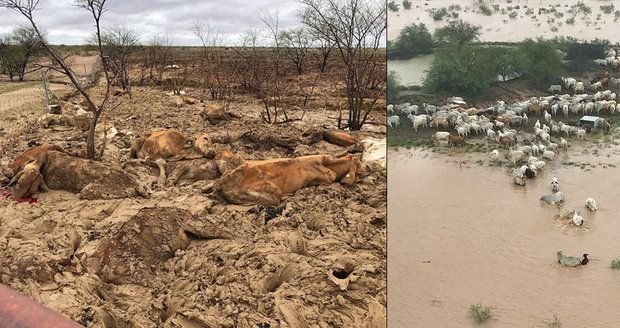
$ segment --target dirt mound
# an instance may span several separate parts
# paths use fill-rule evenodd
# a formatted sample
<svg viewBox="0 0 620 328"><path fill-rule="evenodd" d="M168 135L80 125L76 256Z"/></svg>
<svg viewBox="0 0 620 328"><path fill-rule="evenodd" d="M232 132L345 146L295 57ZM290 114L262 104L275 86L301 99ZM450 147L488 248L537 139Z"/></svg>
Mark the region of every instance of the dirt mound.
<svg viewBox="0 0 620 328"><path fill-rule="evenodd" d="M186 250L192 238L217 238L224 235L216 233L216 229L200 232L190 226L191 221L195 220L191 213L186 210L171 208L144 208L121 226L118 231L100 243L95 254L89 259L90 263L89 267L105 281L117 284L133 283L147 286L153 278L150 268L159 265L164 261L174 256L178 250Z"/></svg>

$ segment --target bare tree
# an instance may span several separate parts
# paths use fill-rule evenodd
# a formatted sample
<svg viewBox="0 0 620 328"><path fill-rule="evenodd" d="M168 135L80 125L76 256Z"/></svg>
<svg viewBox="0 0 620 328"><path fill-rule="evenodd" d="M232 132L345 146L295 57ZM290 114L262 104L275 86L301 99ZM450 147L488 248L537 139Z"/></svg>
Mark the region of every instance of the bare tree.
<svg viewBox="0 0 620 328"><path fill-rule="evenodd" d="M385 84L385 67L384 60L385 51L380 49L383 40L386 27L386 4L381 2L365 0L300 0L306 6L299 16L304 24L334 43L346 68L346 81L348 104L348 129L353 130L359 130L367 121L370 114L379 100L384 94L380 87Z"/></svg>
<svg viewBox="0 0 620 328"><path fill-rule="evenodd" d="M233 48L240 62L240 68L241 86L247 91L256 94L260 94L262 91L263 84L266 79L265 75L267 71L263 65L262 54L260 50L262 43L263 36L259 30L253 27L249 27L241 36L241 44Z"/></svg>
<svg viewBox="0 0 620 328"><path fill-rule="evenodd" d="M128 71L134 54L140 50L140 34L123 26L114 26L104 32L101 38L103 46L104 57L108 62L108 64L114 74L115 80L119 82L122 88L130 92L130 87ZM97 45L97 37L95 34L91 39L91 44Z"/></svg>
<svg viewBox="0 0 620 328"><path fill-rule="evenodd" d="M141 60L140 66L141 68L141 73L140 84L144 84L145 82L147 71L149 80L153 83L158 84L162 81L165 68L172 59L172 51L173 41L166 35L161 36L154 36L145 47Z"/></svg>
<svg viewBox="0 0 620 328"><path fill-rule="evenodd" d="M312 41L310 36L306 29L300 28L282 32L280 36L287 56L289 57L297 70L298 74L302 74L306 57L312 44Z"/></svg>
<svg viewBox="0 0 620 328"><path fill-rule="evenodd" d="M88 158L93 159L96 157L95 148L95 129L99 119L104 110L109 104L111 93L112 80L110 77L108 63L104 57L101 28L100 24L102 15L106 10L106 0L75 0L74 3L78 8L82 8L88 11L94 19L96 30L97 48L106 81L106 89L103 99L96 105L93 98L89 93L86 86L82 85L76 75L71 68L59 54L47 44L41 31L35 21L34 15L40 0L0 0L0 6L18 12L28 20L39 39L43 47L52 59L54 65L46 67L66 75L74 86L83 97L87 105L87 110L92 113L92 117L86 139L87 151Z"/></svg>
<svg viewBox="0 0 620 328"><path fill-rule="evenodd" d="M208 91L213 100L221 100L225 99L228 104L234 97L234 92L232 82L235 78L238 72L239 66L230 67L226 67L226 54L223 45L224 39L222 35L206 22L197 20L192 27L192 32L201 40L202 48L202 66L205 92Z"/></svg>
<svg viewBox="0 0 620 328"><path fill-rule="evenodd" d="M313 56L319 63L319 69L322 74L327 70L328 62L331 53L334 47L334 43L329 39L314 30L310 32L311 37L314 41L313 48L310 52Z"/></svg>
<svg viewBox="0 0 620 328"><path fill-rule="evenodd" d="M269 88L262 91L259 96L263 103L264 108L261 114L262 120L266 123L278 124L290 122L286 109L283 105L282 100L282 92L280 83L281 73L280 69L281 63L281 53L282 41L280 29L280 24L278 12L273 13L264 11L261 16L261 20L268 30L271 39L273 43L272 48L273 58L269 62L265 62L265 67L270 62L266 76L269 78ZM279 116L283 118L278 120Z"/></svg>

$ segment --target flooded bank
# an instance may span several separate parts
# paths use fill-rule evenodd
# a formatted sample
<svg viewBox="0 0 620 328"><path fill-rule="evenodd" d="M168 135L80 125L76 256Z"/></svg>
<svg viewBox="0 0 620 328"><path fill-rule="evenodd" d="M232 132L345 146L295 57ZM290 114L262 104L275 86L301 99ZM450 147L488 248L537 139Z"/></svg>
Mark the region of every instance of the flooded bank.
<svg viewBox="0 0 620 328"><path fill-rule="evenodd" d="M616 10L620 9L620 1L605 1L583 0L584 5L591 8L591 13L587 14L580 12L575 14L567 12L579 1L547 0L513 0L509 3L505 0L497 0L485 3L492 9L494 4L500 7L500 12L495 12L488 16L484 15L477 9L479 5L477 1L434 0L432 1L412 0L412 8L408 10L402 8L397 12L389 11L388 28L388 39L393 41L404 26L414 23L424 23L432 33L435 29L446 25L446 18L440 21L434 21L427 11L458 4L461 9L453 11L458 14L458 18L471 23L483 26L480 39L484 41L517 42L527 38L564 36L587 40L592 40L596 38L604 38L614 42L620 42L620 29L614 28L618 23L614 22ZM599 6L613 4L614 8L612 12L608 14L603 13ZM539 13L539 8L548 9L553 5L556 12ZM574 16L574 21L571 25L565 21ZM510 12L517 12L514 18L509 17ZM527 13L528 9L532 10L531 14ZM505 10L502 15L501 9ZM597 18L600 13L601 17Z"/></svg>
<svg viewBox="0 0 620 328"><path fill-rule="evenodd" d="M620 256L620 225L618 199L620 195L618 172L620 161L617 148L610 149L603 146L595 152L573 147L568 156L564 152L542 173L525 187L514 186L506 172L509 168L488 166L485 154L470 154L437 155L421 150L391 150L389 154L388 299L390 327L477 327L467 315L470 304L483 303L493 306L495 315L488 327L546 327L545 322L552 321L554 313L559 317L563 327L614 327L620 319L620 272L608 268L611 260ZM558 211L555 207L540 205L539 196L550 193L550 181L554 176L559 178L562 190L567 198L565 209L580 209L587 221L581 229L555 217ZM586 251L592 259L588 265L576 268L559 267L554 253L559 249L576 257ZM593 214L583 208L586 197L594 197L599 204L599 211ZM590 164L585 170L574 162ZM482 158L484 165L475 163Z"/></svg>
<svg viewBox="0 0 620 328"><path fill-rule="evenodd" d="M426 75L426 71L430 68L434 57L434 55L422 55L410 59L400 60L388 60L388 71L393 71L397 73L400 80L400 84L406 86L421 86Z"/></svg>

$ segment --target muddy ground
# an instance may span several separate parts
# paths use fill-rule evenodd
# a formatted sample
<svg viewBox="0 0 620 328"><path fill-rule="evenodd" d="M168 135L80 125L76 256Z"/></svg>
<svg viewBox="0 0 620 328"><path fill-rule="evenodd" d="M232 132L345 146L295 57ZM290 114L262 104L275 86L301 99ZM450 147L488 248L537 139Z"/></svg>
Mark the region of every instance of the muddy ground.
<svg viewBox="0 0 620 328"><path fill-rule="evenodd" d="M371 170L351 187L336 184L304 188L287 198L276 208L229 205L205 192L210 182L203 181L184 187L154 188L158 173L153 167L125 167L153 190L150 198L129 198L114 200L84 200L72 193L54 190L35 194L36 204L18 203L7 198L0 201L0 281L87 327L380 327L386 324L386 172ZM176 129L189 137L206 132L216 135L251 133L254 137L216 146L227 148L249 160L316 154L338 154L344 149L322 141L313 145L285 148L263 141L271 135L295 138L313 127L334 126L338 111L325 110L325 94L315 101L303 121L279 125L263 124L259 117L260 103L250 95L241 94L231 103L230 110L241 118L215 125L208 124L200 116L203 104L176 106L167 91L155 86L133 87L133 98L123 96L116 108L105 113L97 133L103 140L104 129L114 128L121 133L106 143L103 163L124 163L129 156L127 138L157 129ZM46 113L41 88L34 83L10 84L2 81L0 99L12 99L10 106L0 106L0 158L3 166L28 147L28 143L54 143L70 151L80 152L84 147L83 132L77 128L61 126L42 127L38 120ZM146 217L157 223L140 248L161 247L161 252L142 251L142 258L125 257L122 249L131 249L141 228L127 223L133 217L154 207L156 213ZM180 240L163 238L160 230L170 231L170 218L185 217L202 228L200 233L181 230ZM116 280L97 272L95 263L118 264L120 256L132 274L129 279ZM53 89L61 99L64 112L74 111L81 98L63 96L71 90L62 84ZM358 138L385 138L385 128L374 124L352 134ZM200 90L186 88L187 96L201 98ZM371 119L381 123L385 117L380 113ZM101 249L117 250L103 257ZM103 93L102 86L94 92Z"/></svg>

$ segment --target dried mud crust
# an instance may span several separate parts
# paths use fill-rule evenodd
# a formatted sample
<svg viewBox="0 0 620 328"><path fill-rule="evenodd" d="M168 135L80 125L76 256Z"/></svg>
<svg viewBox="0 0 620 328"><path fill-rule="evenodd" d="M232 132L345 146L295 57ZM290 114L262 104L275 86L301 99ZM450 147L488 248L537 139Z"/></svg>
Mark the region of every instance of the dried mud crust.
<svg viewBox="0 0 620 328"><path fill-rule="evenodd" d="M229 205L207 193L210 187L204 183L182 183L153 189L150 198L128 198L105 200L82 199L77 194L56 190L36 194L39 202L33 205L0 200L0 283L7 284L87 327L383 327L386 315L386 172L374 168L350 187L339 183L304 188L285 198L275 207ZM105 114L101 126L114 126L123 136L108 141L103 163L110 165L122 164L128 157L129 137L164 128L176 129L189 137L208 132L217 147L225 148L247 160L258 160L319 154L338 155L345 149L322 140L308 131L331 122L327 117L336 115L321 109L309 111L305 120L287 125L265 125L259 119L260 103L241 97L229 109L240 117L213 126L202 119L200 104L169 108L163 101L169 97L157 89L135 87L133 100L123 99L121 106ZM22 120L26 123L13 128L8 120L0 119L0 127L5 127L1 162L5 166L34 140L40 144L56 144L72 154L83 150L82 132L75 128L44 128L35 123L45 113L34 111ZM122 166L126 171L137 176L141 184L149 185L157 180L157 168ZM359 140L385 137L385 130L370 125L368 130L352 133ZM179 162L168 167L190 164Z"/></svg>

